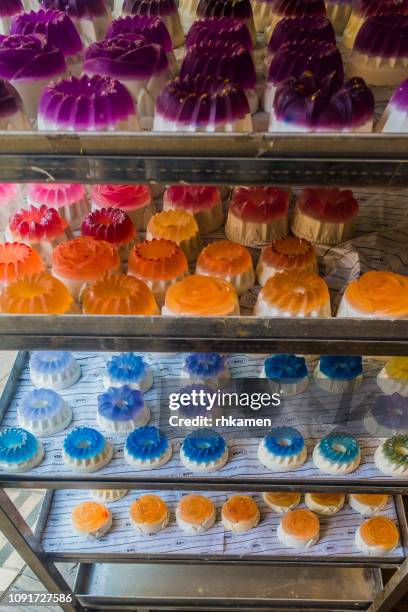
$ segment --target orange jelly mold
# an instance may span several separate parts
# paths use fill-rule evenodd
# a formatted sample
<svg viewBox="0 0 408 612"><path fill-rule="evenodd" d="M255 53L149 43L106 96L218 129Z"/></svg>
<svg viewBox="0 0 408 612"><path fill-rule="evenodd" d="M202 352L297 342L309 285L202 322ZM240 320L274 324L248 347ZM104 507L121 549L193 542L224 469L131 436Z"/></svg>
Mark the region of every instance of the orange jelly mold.
<svg viewBox="0 0 408 612"><path fill-rule="evenodd" d="M289 196L287 192L275 187L237 187L233 192L230 204L229 209L235 216L244 221L258 223L267 223L279 218L288 216Z"/></svg>
<svg viewBox="0 0 408 612"><path fill-rule="evenodd" d="M163 201L168 208L177 209L183 209L193 214L202 210L208 210L221 203L221 193L218 187L210 186L198 186L172 185L165 190Z"/></svg>
<svg viewBox="0 0 408 612"><path fill-rule="evenodd" d="M188 263L185 254L176 243L170 240L156 239L152 240L138 243L131 252L128 261L128 273L142 279L153 280L170 280L188 273Z"/></svg>
<svg viewBox="0 0 408 612"><path fill-rule="evenodd" d="M191 214L183 210L166 210L154 215L150 220L147 227L147 237L152 238L171 240L177 243L195 236L198 232L198 226L196 221Z"/></svg>
<svg viewBox="0 0 408 612"><path fill-rule="evenodd" d="M357 200L355 199L351 190L342 190L334 188L305 188L299 194L296 204L300 212L316 220L337 223L341 223L349 220L353 218L358 214L359 206Z"/></svg>
<svg viewBox="0 0 408 612"><path fill-rule="evenodd" d="M44 270L44 263L39 254L28 245L21 243L15 242L13 243L0 243L0 284L6 284L14 281L22 276L29 274L35 274Z"/></svg>
<svg viewBox="0 0 408 612"><path fill-rule="evenodd" d="M325 506L334 506L339 504L343 502L344 495L336 493L310 493L310 498L316 503Z"/></svg>
<svg viewBox="0 0 408 612"><path fill-rule="evenodd" d="M398 545L399 537L398 530L394 522L386 516L375 516L368 519L361 524L359 528L359 532L362 539L368 546L380 546L389 549L393 548Z"/></svg>
<svg viewBox="0 0 408 612"><path fill-rule="evenodd" d="M177 513L181 520L193 524L200 525L202 524L214 515L215 507L212 501L203 495L192 493L181 498L177 507Z"/></svg>
<svg viewBox="0 0 408 612"><path fill-rule="evenodd" d="M197 272L215 276L231 276L240 274L252 268L252 259L248 250L243 246L234 242L226 240L221 240L210 244L203 249L200 253L197 260Z"/></svg>
<svg viewBox="0 0 408 612"><path fill-rule="evenodd" d="M351 307L361 311L368 316L408 318L408 277L391 272L375 271L369 271L364 274L358 279L351 282L347 287L344 296Z"/></svg>
<svg viewBox="0 0 408 612"><path fill-rule="evenodd" d="M224 519L234 522L248 521L259 515L259 511L257 505L251 497L244 495L233 495L225 502L222 508L222 514Z"/></svg>
<svg viewBox="0 0 408 612"><path fill-rule="evenodd" d="M303 540L318 538L320 526L318 517L311 511L306 509L296 509L288 512L284 515L281 521L281 527L284 532L291 535L296 539Z"/></svg>
<svg viewBox="0 0 408 612"><path fill-rule="evenodd" d="M163 314L185 315L198 316L225 316L239 314L239 308L237 294L231 284L220 279L213 277L195 274L187 277L171 286L167 291L165 299L165 306L163 310Z"/></svg>
<svg viewBox="0 0 408 612"><path fill-rule="evenodd" d="M121 274L107 274L84 289L82 297L83 311L86 314L109 315L155 315L159 314L159 310L153 294L144 282L132 276L128 276Z"/></svg>
<svg viewBox="0 0 408 612"><path fill-rule="evenodd" d="M11 314L63 314L69 311L73 303L73 299L65 285L51 275L41 271L40 273L24 276L16 280L3 289L0 295L0 312Z"/></svg>
<svg viewBox="0 0 408 612"><path fill-rule="evenodd" d="M153 494L145 494L131 504L130 509L130 514L131 518L135 523L142 524L153 524L160 523L166 520L169 512L166 504L160 496Z"/></svg>
<svg viewBox="0 0 408 612"><path fill-rule="evenodd" d="M63 235L68 224L59 214L56 209L43 205L39 207L30 206L26 209L19 209L15 214L10 217L9 225L12 235L23 241L34 242L48 241L53 240Z"/></svg>
<svg viewBox="0 0 408 612"><path fill-rule="evenodd" d="M279 506L285 507L289 507L300 502L301 497L299 493L295 492L289 492L283 491L285 492L268 492L264 493L265 501L269 501L271 504L275 504Z"/></svg>
<svg viewBox="0 0 408 612"><path fill-rule="evenodd" d="M57 275L71 280L86 281L91 281L97 279L107 272L114 271L118 269L120 265L120 260L116 248L111 244L102 240L97 240L91 237L78 237L78 238L60 243L54 250L52 256L52 267Z"/></svg>
<svg viewBox="0 0 408 612"><path fill-rule="evenodd" d="M270 266L275 269L282 270L296 270L298 269L314 271L317 267L316 253L312 244L307 240L295 237L290 236L274 240L271 244L264 248L261 254L260 261L266 265Z"/></svg>
<svg viewBox="0 0 408 612"><path fill-rule="evenodd" d="M83 533L93 533L98 531L106 525L110 517L110 511L103 504L92 501L85 501L76 506L71 513L72 522L77 530Z"/></svg>
<svg viewBox="0 0 408 612"><path fill-rule="evenodd" d="M269 305L277 308L281 311L287 312L292 316L302 316L307 317L314 313L319 312L330 302L329 290L325 281L313 272L301 270L295 271L287 271L279 272L267 280L261 292L263 298Z"/></svg>

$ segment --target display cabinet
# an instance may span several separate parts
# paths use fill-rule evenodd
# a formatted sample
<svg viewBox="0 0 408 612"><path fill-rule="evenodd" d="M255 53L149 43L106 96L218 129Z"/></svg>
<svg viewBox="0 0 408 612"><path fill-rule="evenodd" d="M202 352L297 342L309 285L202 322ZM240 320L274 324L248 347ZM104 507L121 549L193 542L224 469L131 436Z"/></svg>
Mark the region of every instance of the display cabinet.
<svg viewBox="0 0 408 612"><path fill-rule="evenodd" d="M182 475L175 470L167 475L103 472L78 476L67 473L58 463L45 469L16 475L0 472L0 522L4 533L49 592L74 592L75 602L62 604L63 609L223 610L266 610L288 608L335 610L368 609L372 612L389 612L408 587L408 534L403 500L408 491L408 479L376 476L323 477L310 474L304 477L274 477L266 473L222 477ZM125 134L18 134L0 135L0 181L7 182L160 183L177 182L223 184L325 185L375 189L377 194L396 189L400 194L399 207L405 207L408 184L408 151L405 137L376 135L309 136L252 134L230 135L219 134L169 135L144 133L133 139ZM257 548L244 550L225 547L222 554L204 548L198 555L184 547L182 552L135 550L124 541L107 550L93 543L76 550L58 539L58 529L52 530L59 509L89 488L119 488L162 491L170 497L178 491L197 490L214 496L241 490L258 496L263 490L381 492L393 494L392 512L400 527L401 544L394 556L373 558L347 552L305 555L277 552L257 554ZM0 316L0 350L19 350L1 399L1 422L9 425L18 388L27 377L27 351L42 349L84 351L89 356L114 351L137 351L165 355L165 360L180 352L213 350L226 353L256 356L282 352L309 355L333 354L375 356L408 354L408 321L348 319L279 319L256 317L247 314L239 317L222 318L116 317L75 316ZM12 487L47 488L36 529L33 534L3 489ZM74 586L67 584L54 563L78 560L79 567ZM394 573L384 588L384 571Z"/></svg>

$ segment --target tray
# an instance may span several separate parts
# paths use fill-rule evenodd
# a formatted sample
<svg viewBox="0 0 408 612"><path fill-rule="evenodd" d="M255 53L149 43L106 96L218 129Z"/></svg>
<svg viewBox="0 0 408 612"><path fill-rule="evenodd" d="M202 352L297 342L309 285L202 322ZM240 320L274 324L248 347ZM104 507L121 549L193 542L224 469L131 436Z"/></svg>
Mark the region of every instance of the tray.
<svg viewBox="0 0 408 612"><path fill-rule="evenodd" d="M282 516L269 509L263 501L261 494L252 495L261 512L261 520L257 527L244 534L234 534L225 531L220 520L220 508L229 495L225 492L205 493L213 501L217 509L217 521L211 529L200 535L188 535L178 528L174 516L176 504L183 494L178 491L156 491L168 504L171 514L169 526L155 536L145 536L136 532L129 519L129 506L138 496L147 491L134 492L117 501L107 504L113 514L113 525L111 531L99 541L89 541L76 534L72 527L70 515L74 506L91 498L89 491L59 490L52 493L43 505L39 520L41 531L40 543L44 552L56 561L76 561L89 562L138 560L144 562L203 562L229 563L238 560L245 563L310 562L342 563L375 566L402 563L406 554L404 546L407 542L407 524L401 497L390 498L388 505L382 513L398 523L402 544L389 554L379 557L366 557L354 545L355 533L363 518L346 504L335 517L319 517L321 528L319 542L307 551L296 551L280 543L276 531ZM299 507L306 507L303 500Z"/></svg>
<svg viewBox="0 0 408 612"><path fill-rule="evenodd" d="M260 465L256 455L259 442L269 427L249 431L232 428L216 428L227 438L230 454L229 461L220 471L208 474L191 473L180 462L178 448L187 431L175 429L168 424L167 394L178 390L189 381L181 381L179 374L184 354L146 354L154 369L154 386L145 396L152 414L151 423L159 426L172 442L173 456L167 464L156 470L135 471L123 460L123 445L127 435L106 435L114 449L114 458L107 466L93 474L73 474L62 460L62 442L68 430L77 425L96 426L97 395L103 390L101 377L108 355L101 353L79 353L75 356L81 366L82 376L76 385L61 392L73 409L74 419L67 430L44 440L45 458L39 466L23 474L10 474L0 471L0 481L24 486L27 481L36 482L39 486L72 488L72 484L84 488L103 483L107 488L188 489L192 487L225 490L225 478L228 478L231 490L263 490L269 486L305 490L324 490L331 486L349 490L408 491L408 478L393 478L382 475L373 464L372 455L380 440L368 436L365 426L365 418L374 400L380 393L374 377L380 366L378 362L367 362L364 367L368 376L361 387L349 398L326 393L317 388L311 379L307 393L288 399L270 414L272 425L284 424L298 427L305 437L308 448L308 460L301 469L288 473L272 473ZM315 468L311 459L311 451L316 441L334 426L335 418L338 424L358 437L362 448L362 463L356 471L346 476L326 476ZM17 426L16 411L20 398L33 387L29 374L25 355L20 355L12 375L13 382L8 386L1 408L3 426ZM232 377L248 384L259 375L264 355L234 355L227 356ZM237 409L223 411L227 415ZM311 361L308 370L314 369Z"/></svg>
<svg viewBox="0 0 408 612"><path fill-rule="evenodd" d="M268 611L285 609L295 601L298 609L341 610L367 609L373 599L382 589L381 570L377 568L309 567L274 566L272 572L270 567L251 565L202 565L142 564L80 563L74 589L78 599L83 605L116 610L121 606L127 606L131 609L141 606L163 610L199 610L211 612L240 610L250 612L257 610Z"/></svg>

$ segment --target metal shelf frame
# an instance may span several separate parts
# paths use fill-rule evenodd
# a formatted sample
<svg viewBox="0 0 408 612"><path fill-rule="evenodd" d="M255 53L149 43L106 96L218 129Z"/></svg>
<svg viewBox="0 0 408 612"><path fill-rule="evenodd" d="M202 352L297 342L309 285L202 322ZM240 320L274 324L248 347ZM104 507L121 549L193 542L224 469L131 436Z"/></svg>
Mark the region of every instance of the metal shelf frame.
<svg viewBox="0 0 408 612"><path fill-rule="evenodd" d="M42 182L46 181L99 183L164 182L188 181L192 183L228 184L283 184L308 185L324 184L399 187L408 185L408 155L405 136L397 134L313 134L308 135L256 133L231 134L179 133L106 133L2 132L0 138L0 182Z"/></svg>
<svg viewBox="0 0 408 612"><path fill-rule="evenodd" d="M0 182L11 182L156 183L186 182L208 184L336 185L394 188L408 187L408 149L406 136L376 134L358 135L230 134L189 134L121 133L81 134L27 133L0 133ZM87 316L37 317L4 316L0 317L0 350L55 349L107 351L112 350L144 350L166 352L185 350L211 350L229 352L327 354L408 355L408 321L390 321L330 319L298 320L233 317L226 319L208 319L203 326L203 319L155 317L91 317ZM7 477L0 477L0 524L3 532L50 592L73 591L55 567L54 560L40 548L37 535L32 532L4 491L4 487L83 488L114 488L118 481L95 477L66 479L56 476L48 480L21 476ZM96 569L113 560L87 557L81 565L74 589L81 591L80 600L62 607L68 612L93 607L132 608L140 606L162 609L166 599L132 597L126 598L87 596L82 589ZM263 609L280 608L295 601L284 599L229 598L210 602L197 595L188 600L181 598L164 606L170 609ZM407 558L398 568L384 590L377 588L374 601L342 602L340 608L367 609L371 612L387 612L392 610L398 598L408 590L408 562ZM199 478L187 482L123 481L120 486L132 489L170 487L225 489L225 483L212 483ZM259 490L269 486L279 489L298 489L294 482L270 479L259 484L242 481L234 490ZM259 564L248 565L245 560L228 559L223 567L245 571L246 576L255 571ZM350 490L346 483L323 482L304 484L309 489ZM299 559L289 563L285 560L270 561L276 568L319 567ZM362 483L353 490L377 492L385 490L380 482ZM200 571L218 572L216 560L201 558ZM151 566L164 572L178 562L153 559ZM11 398L16 374L15 370L4 389L3 401ZM360 571L346 562L331 564L331 571ZM380 563L369 559L363 570L368 573L367 565L379 571L371 577L378 584ZM328 598L326 602L313 601L319 609L337 604ZM406 491L404 483L395 482L392 491L401 493ZM143 575L146 566L145 559L135 559ZM187 567L194 571L196 560L191 558ZM49 502L52 493L49 489L44 502ZM120 566L126 559L112 559ZM322 573L328 560L322 560ZM39 526L47 517L43 512Z"/></svg>

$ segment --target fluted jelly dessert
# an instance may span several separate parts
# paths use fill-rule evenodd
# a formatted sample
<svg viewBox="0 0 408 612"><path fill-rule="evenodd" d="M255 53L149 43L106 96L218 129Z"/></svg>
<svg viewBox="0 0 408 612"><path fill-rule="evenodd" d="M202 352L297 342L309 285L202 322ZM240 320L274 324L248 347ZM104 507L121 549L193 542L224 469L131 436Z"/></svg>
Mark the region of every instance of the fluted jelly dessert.
<svg viewBox="0 0 408 612"><path fill-rule="evenodd" d="M347 48L352 49L357 35L364 22L371 17L381 15L401 15L408 14L408 4L407 0L354 0L352 8L352 12L349 18L343 34L343 43Z"/></svg>
<svg viewBox="0 0 408 612"><path fill-rule="evenodd" d="M122 12L126 15L146 15L158 17L164 22L170 35L175 48L181 46L184 41L184 34L181 25L180 18L175 0L124 0L122 7Z"/></svg>
<svg viewBox="0 0 408 612"><path fill-rule="evenodd" d="M374 116L374 96L362 78L355 77L341 84L335 72L319 82L311 73L307 72L298 78L290 78L279 86L275 94L269 127L269 132L371 132Z"/></svg>
<svg viewBox="0 0 408 612"><path fill-rule="evenodd" d="M278 86L291 77L298 78L308 71L312 73L316 79L321 80L328 76L334 74L339 84L343 82L344 74L343 64L341 54L337 47L330 42L314 40L301 41L289 42L279 47L271 59L267 73L267 79L265 91L263 97L263 108L266 112L270 113L272 109L274 97Z"/></svg>
<svg viewBox="0 0 408 612"><path fill-rule="evenodd" d="M158 239L171 240L179 245L186 256L188 261L194 261L196 258L201 248L201 241L198 226L196 221L192 215L186 211L177 209L179 210L165 210L154 215L149 222L146 233L146 238L149 240L154 238Z"/></svg>
<svg viewBox="0 0 408 612"><path fill-rule="evenodd" d="M157 100L153 127L155 131L215 132L244 132L252 130L252 121L247 97L241 88L230 82L219 77L209 76L205 77L197 76L195 78L187 77L183 79L177 77L168 83L163 89Z"/></svg>
<svg viewBox="0 0 408 612"><path fill-rule="evenodd" d="M228 212L227 221L225 227L225 234L229 240L251 247L260 247L274 239L286 235L288 231L288 215L289 197L287 192L275 187L236 187L233 192Z"/></svg>
<svg viewBox="0 0 408 612"><path fill-rule="evenodd" d="M165 299L165 304L162 310L162 314L166 315L191 316L217 316L221 317L235 315L239 315L239 305L236 292L231 284L218 278L195 274L186 277L182 280L172 285L167 291Z"/></svg>
<svg viewBox="0 0 408 612"><path fill-rule="evenodd" d="M299 43L312 40L336 44L336 39L334 30L332 25L326 17L312 16L303 16L305 17L286 18L278 22L268 42L268 55L272 56L284 45L288 43Z"/></svg>
<svg viewBox="0 0 408 612"><path fill-rule="evenodd" d="M41 5L47 9L56 9L67 13L74 23L83 40L86 45L90 44L96 40L100 40L105 36L108 25L111 19L111 14L107 0L39 0Z"/></svg>
<svg viewBox="0 0 408 612"><path fill-rule="evenodd" d="M146 283L153 293L159 304L163 303L165 294L169 286L183 278L188 274L188 264L186 256L179 246L174 242L170 240L160 239L152 239L136 244L129 257L128 264L128 274L135 276Z"/></svg>
<svg viewBox="0 0 408 612"><path fill-rule="evenodd" d="M220 40L230 43L238 43L251 52L253 51L253 42L249 31L244 22L236 18L222 17L211 17L209 18L201 19L194 22L188 32L186 39L186 45L187 49L196 44L216 42Z"/></svg>
<svg viewBox="0 0 408 612"><path fill-rule="evenodd" d="M301 270L279 272L268 279L259 294L254 309L254 314L259 316L282 317L330 317L330 298L328 288L324 280L313 272Z"/></svg>
<svg viewBox="0 0 408 612"><path fill-rule="evenodd" d="M133 223L128 215L119 208L103 208L95 210L87 215L83 221L81 228L81 232L82 236L90 236L98 240L103 240L109 242L118 249L121 258L127 259L129 253L135 242L137 233Z"/></svg>
<svg viewBox="0 0 408 612"><path fill-rule="evenodd" d="M0 312L10 314L62 314L69 313L72 305L73 299L65 285L50 275L44 272L23 276L11 283L0 292Z"/></svg>
<svg viewBox="0 0 408 612"><path fill-rule="evenodd" d="M108 272L114 273L120 271L120 260L115 246L103 240L98 240L89 236L82 236L71 240L60 243L54 250L52 254L52 274L66 285L75 300L80 300L81 291L85 285L94 282Z"/></svg>
<svg viewBox="0 0 408 612"><path fill-rule="evenodd" d="M351 190L340 190L336 188L320 188L304 188L297 197L291 230L296 236L309 240L315 244L334 245L350 239L353 235L359 206Z"/></svg>
<svg viewBox="0 0 408 612"><path fill-rule="evenodd" d="M256 42L256 34L251 3L250 0L199 0L197 8L197 18L202 19L214 17L219 18L225 17L238 19L246 25L250 33L254 46Z"/></svg>
<svg viewBox="0 0 408 612"><path fill-rule="evenodd" d="M76 383L81 375L81 368L72 353L65 351L33 351L30 356L29 366L30 372L30 381L37 387L47 389L58 390L67 389Z"/></svg>
<svg viewBox="0 0 408 612"><path fill-rule="evenodd" d="M256 85L256 75L254 62L250 52L239 43L232 43L228 41L219 40L215 41L198 43L189 47L180 70L180 77L205 77L213 75L229 81L237 85L244 91L247 96L251 112L254 113L258 110L258 95L255 89Z"/></svg>
<svg viewBox="0 0 408 612"><path fill-rule="evenodd" d="M39 130L64 131L134 131L140 129L135 104L131 95L124 85L118 81L108 77L96 76L90 77L85 75L80 78L73 77L52 83L42 91L39 105L38 126Z"/></svg>
<svg viewBox="0 0 408 612"><path fill-rule="evenodd" d="M120 274L107 274L84 289L82 296L83 312L87 314L108 315L144 315L146 316L160 314L153 294L144 282L132 276L128 276Z"/></svg>
<svg viewBox="0 0 408 612"><path fill-rule="evenodd" d="M318 268L315 249L309 241L301 238L291 236L287 236L283 238L277 239L272 242L262 250L256 269L257 277L259 284L263 286L269 278L278 272L296 270L301 270L317 272Z"/></svg>
<svg viewBox="0 0 408 612"><path fill-rule="evenodd" d="M30 432L22 428L10 427L0 432L0 468L8 472L24 472L34 467L40 463L44 456L44 448L41 442Z"/></svg>
<svg viewBox="0 0 408 612"><path fill-rule="evenodd" d="M44 268L44 262L38 253L30 246L24 243L12 242L14 243L7 242L5 243L0 243L0 287L8 284L25 275L41 272Z"/></svg>
<svg viewBox="0 0 408 612"><path fill-rule="evenodd" d="M201 235L209 234L222 226L224 221L224 214L222 204L220 188L209 186L178 185L170 185L165 191L163 197L163 210L178 209L184 210L193 215L198 225Z"/></svg>
<svg viewBox="0 0 408 612"><path fill-rule="evenodd" d="M272 14L270 23L265 29L265 40L268 42L277 24L283 19L305 17L322 17L326 16L326 9L324 0L273 0L272 7Z"/></svg>
<svg viewBox="0 0 408 612"><path fill-rule="evenodd" d="M379 86L397 86L408 76L408 13L404 15L381 15L367 19L361 27L356 37L347 67L347 74L351 77L359 75L364 78L368 84Z"/></svg>
<svg viewBox="0 0 408 612"><path fill-rule="evenodd" d="M239 296L250 288L255 283L255 274L253 266L252 258L248 250L243 245L226 240L220 240L209 244L201 251L197 259L196 273L209 276L220 278L232 284Z"/></svg>

